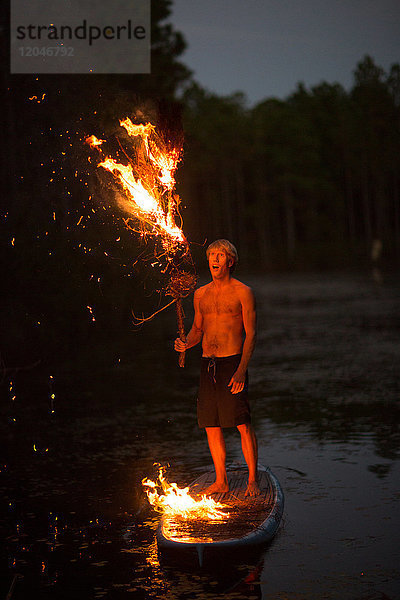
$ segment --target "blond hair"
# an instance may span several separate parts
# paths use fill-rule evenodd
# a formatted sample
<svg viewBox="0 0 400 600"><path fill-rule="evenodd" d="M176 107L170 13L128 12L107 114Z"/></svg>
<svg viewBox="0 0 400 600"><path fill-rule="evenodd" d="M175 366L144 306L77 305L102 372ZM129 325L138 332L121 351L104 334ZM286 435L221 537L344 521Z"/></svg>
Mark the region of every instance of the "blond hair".
<svg viewBox="0 0 400 600"><path fill-rule="evenodd" d="M228 257L233 260L233 264L230 267L230 272L232 273L236 267L239 259L237 251L235 247L232 243L225 239L218 239L210 244L207 248L206 252L207 260L212 249L220 249L224 250Z"/></svg>

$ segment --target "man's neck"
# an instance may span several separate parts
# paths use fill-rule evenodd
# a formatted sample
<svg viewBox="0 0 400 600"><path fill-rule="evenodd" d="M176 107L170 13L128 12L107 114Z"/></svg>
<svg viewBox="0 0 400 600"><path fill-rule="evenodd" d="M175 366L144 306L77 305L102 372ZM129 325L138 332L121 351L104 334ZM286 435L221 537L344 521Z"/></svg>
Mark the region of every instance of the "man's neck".
<svg viewBox="0 0 400 600"><path fill-rule="evenodd" d="M217 289L224 287L229 284L231 280L231 276L229 272L227 275L222 278L216 278L212 277L212 282Z"/></svg>

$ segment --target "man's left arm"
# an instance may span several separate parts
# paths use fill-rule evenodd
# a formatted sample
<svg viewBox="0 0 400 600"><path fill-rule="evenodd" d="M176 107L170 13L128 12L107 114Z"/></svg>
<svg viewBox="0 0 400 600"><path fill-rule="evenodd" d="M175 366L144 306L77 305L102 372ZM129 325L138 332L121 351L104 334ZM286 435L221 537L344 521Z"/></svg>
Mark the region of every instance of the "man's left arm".
<svg viewBox="0 0 400 600"><path fill-rule="evenodd" d="M238 368L232 377L228 385L231 389L232 394L239 393L243 390L245 383L247 367L254 350L256 339L256 307L254 295L250 287L245 287L242 292L241 296L243 324L245 335L242 351L242 357Z"/></svg>

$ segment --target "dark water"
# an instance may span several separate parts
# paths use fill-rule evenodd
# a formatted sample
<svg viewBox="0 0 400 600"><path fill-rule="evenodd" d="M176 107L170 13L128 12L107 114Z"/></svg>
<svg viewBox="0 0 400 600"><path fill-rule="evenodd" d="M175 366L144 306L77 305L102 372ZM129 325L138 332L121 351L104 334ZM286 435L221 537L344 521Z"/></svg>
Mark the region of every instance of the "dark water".
<svg viewBox="0 0 400 600"><path fill-rule="evenodd" d="M184 371L179 369L171 347L175 334L174 313L167 313L138 331L129 331L97 348L83 347L72 367L21 371L3 381L0 432L5 449L1 464L0 483L3 501L0 525L2 544L0 597L18 599L32 597L58 599L124 598L153 599L220 598L392 600L400 597L399 537L400 525L399 427L400 285L392 275L378 281L367 275L330 275L257 277L250 281L257 295L260 335L250 371L253 414L261 462L270 466L282 484L286 501L284 518L276 538L256 563L227 566L218 572L178 569L159 564L154 536L158 517L146 506L141 489L141 478L155 475L154 462L170 463L169 478L183 485L211 464L203 433L196 428L195 410L199 351L190 351ZM236 431L226 432L228 460L242 460Z"/></svg>

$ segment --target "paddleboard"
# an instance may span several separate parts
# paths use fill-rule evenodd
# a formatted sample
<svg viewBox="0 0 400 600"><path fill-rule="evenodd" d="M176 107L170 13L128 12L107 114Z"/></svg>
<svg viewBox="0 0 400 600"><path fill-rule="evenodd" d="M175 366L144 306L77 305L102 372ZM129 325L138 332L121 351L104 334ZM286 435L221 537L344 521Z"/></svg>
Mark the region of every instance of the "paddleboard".
<svg viewBox="0 0 400 600"><path fill-rule="evenodd" d="M278 530L284 507L284 496L279 482L270 469L259 465L258 470L258 481L261 494L255 497L245 496L248 476L247 466L233 466L227 469L229 492L211 495L213 499L226 507L222 511L227 513L227 518L222 520L196 519L186 519L174 516L162 515L157 532L157 542L161 558L183 561L191 557L201 566L208 560L218 555L221 557L226 554L238 553L241 549L246 551L257 548L270 542ZM189 487L190 494L195 497L200 496L205 489L215 481L215 471L209 471L197 478Z"/></svg>

